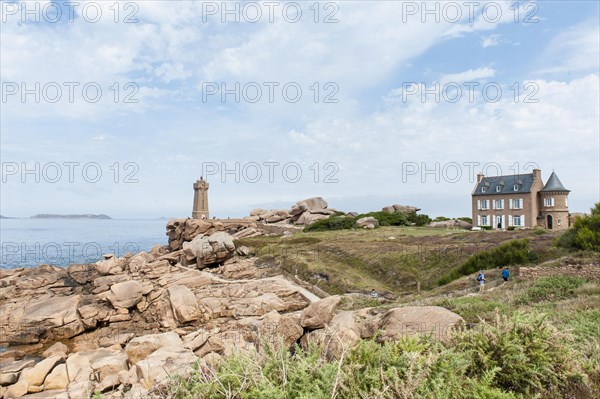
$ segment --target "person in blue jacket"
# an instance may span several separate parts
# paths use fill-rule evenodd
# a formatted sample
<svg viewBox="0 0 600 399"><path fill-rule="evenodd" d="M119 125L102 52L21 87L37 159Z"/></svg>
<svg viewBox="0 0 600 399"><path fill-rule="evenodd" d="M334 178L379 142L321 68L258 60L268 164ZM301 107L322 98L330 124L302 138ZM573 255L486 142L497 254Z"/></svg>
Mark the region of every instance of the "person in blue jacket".
<svg viewBox="0 0 600 399"><path fill-rule="evenodd" d="M501 275L501 276L506 283L508 281L510 276L510 272L507 266L502 270Z"/></svg>

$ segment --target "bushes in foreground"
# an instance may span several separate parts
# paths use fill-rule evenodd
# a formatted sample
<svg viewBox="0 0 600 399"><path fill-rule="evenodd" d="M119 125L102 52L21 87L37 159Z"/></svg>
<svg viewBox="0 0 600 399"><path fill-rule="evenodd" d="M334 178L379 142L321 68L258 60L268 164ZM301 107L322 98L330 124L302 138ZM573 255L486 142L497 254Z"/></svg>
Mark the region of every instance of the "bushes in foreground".
<svg viewBox="0 0 600 399"><path fill-rule="evenodd" d="M511 240L489 250L484 250L472 255L460 266L441 277L438 281L438 285L444 285L461 277L475 273L480 270L502 267L503 266L527 263L536 260L537 256L534 252L530 250L530 244L528 239L521 239L517 240Z"/></svg>
<svg viewBox="0 0 600 399"><path fill-rule="evenodd" d="M600 251L600 203L596 203L594 208L591 209L591 215L587 215L576 219L574 225L561 236L558 241L558 245L566 248L583 250Z"/></svg>
<svg viewBox="0 0 600 399"><path fill-rule="evenodd" d="M436 399L440 398L489 399L563 398L575 396L579 399L592 398L586 377L577 363L578 355L570 348L571 337L561 333L542 316L517 314L510 318L499 318L495 324L482 323L470 330L460 330L452 333L446 345L429 338L405 338L397 342L389 342L381 345L372 340L364 341L337 360L326 360L315 346L306 352L297 347L294 355L287 351L266 349L260 353L235 355L222 362L215 370L200 369L189 378L174 380L167 397L178 399L204 398L259 399L276 399L375 398Z"/></svg>

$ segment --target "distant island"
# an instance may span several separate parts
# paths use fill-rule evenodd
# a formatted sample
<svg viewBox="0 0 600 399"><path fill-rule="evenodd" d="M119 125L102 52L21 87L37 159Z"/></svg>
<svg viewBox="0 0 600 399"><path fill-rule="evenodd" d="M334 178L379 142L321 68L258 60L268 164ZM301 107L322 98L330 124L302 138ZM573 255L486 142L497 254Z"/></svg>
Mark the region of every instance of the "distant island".
<svg viewBox="0 0 600 399"><path fill-rule="evenodd" d="M107 215L103 214L95 215L97 214L82 214L78 215L74 214L67 215L53 214L37 214L29 218L34 219L113 219Z"/></svg>
<svg viewBox="0 0 600 399"><path fill-rule="evenodd" d="M1 215L0 214L0 219L18 219L15 217L9 217Z"/></svg>

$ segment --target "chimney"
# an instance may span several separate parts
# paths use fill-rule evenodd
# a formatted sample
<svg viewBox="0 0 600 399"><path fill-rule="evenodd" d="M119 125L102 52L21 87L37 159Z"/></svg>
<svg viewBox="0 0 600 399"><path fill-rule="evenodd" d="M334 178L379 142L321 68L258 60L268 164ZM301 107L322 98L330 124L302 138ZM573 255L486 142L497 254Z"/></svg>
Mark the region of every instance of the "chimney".
<svg viewBox="0 0 600 399"><path fill-rule="evenodd" d="M533 176L533 181L534 183L539 182L541 182L541 170L539 169L534 169L532 170Z"/></svg>
<svg viewBox="0 0 600 399"><path fill-rule="evenodd" d="M484 176L484 175L481 171L479 174L478 172L477 179L477 183L479 183L483 180Z"/></svg>

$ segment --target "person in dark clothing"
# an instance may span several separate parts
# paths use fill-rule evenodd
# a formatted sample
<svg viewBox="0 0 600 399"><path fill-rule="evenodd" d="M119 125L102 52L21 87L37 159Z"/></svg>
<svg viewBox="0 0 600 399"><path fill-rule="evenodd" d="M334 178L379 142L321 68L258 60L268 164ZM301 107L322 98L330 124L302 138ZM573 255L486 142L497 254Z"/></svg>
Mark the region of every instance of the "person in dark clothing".
<svg viewBox="0 0 600 399"><path fill-rule="evenodd" d="M508 281L510 276L510 272L507 266L502 270L501 275L501 276L506 283Z"/></svg>
<svg viewBox="0 0 600 399"><path fill-rule="evenodd" d="M479 284L479 292L483 292L484 291L485 281L485 276L483 271L482 269L477 277L477 280Z"/></svg>

